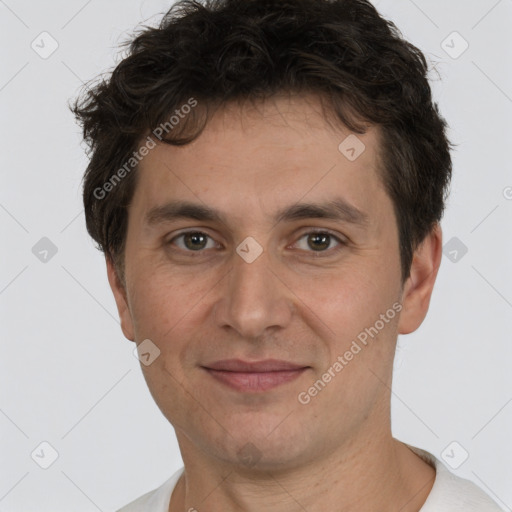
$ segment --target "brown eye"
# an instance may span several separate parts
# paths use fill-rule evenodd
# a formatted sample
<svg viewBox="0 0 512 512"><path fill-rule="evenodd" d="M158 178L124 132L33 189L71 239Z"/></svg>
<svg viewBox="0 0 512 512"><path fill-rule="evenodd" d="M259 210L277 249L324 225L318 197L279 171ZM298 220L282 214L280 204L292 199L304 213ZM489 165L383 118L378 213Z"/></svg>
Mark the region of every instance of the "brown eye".
<svg viewBox="0 0 512 512"><path fill-rule="evenodd" d="M314 233L308 235L307 242L308 240L308 246L316 250L324 250L329 247L331 238L329 234L321 233Z"/></svg>
<svg viewBox="0 0 512 512"><path fill-rule="evenodd" d="M206 233L195 231L190 231L188 232L182 233L169 241L169 245L175 243L180 248L186 251L193 251L198 252L204 249L208 248L212 248L212 246L207 247L209 239L213 241ZM180 239L183 241L183 245L175 242Z"/></svg>
<svg viewBox="0 0 512 512"><path fill-rule="evenodd" d="M346 243L338 237L326 231L312 231L301 236L298 243L299 249L311 252L330 252L331 248L335 251L341 248ZM305 243L301 243L299 242L305 239ZM333 248L333 241L335 243Z"/></svg>

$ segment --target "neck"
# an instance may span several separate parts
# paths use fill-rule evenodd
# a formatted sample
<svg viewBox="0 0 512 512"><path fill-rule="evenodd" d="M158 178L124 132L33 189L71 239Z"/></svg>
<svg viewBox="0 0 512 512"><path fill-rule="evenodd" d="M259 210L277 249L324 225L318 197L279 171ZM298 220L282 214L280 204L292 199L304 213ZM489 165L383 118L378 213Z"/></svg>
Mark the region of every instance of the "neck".
<svg viewBox="0 0 512 512"><path fill-rule="evenodd" d="M384 512L418 512L430 493L435 479L435 470L402 443L388 435L374 436L363 445L353 440L341 450L334 451L327 457L314 458L292 469L271 471L245 468L206 458L196 458L198 454L187 438L178 436L186 470L175 487L168 512L190 510L217 512L253 511L266 510L274 512L287 512L305 510L312 512L335 510L339 512L355 512L373 510Z"/></svg>

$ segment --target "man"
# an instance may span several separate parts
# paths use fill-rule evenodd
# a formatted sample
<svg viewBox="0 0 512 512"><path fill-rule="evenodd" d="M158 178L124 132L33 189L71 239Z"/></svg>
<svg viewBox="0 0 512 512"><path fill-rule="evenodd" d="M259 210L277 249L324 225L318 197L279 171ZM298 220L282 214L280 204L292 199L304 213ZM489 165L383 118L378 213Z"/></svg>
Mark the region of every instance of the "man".
<svg viewBox="0 0 512 512"><path fill-rule="evenodd" d="M392 438L389 412L396 336L416 331L425 317L441 259L442 245L440 222L451 174L450 144L445 135L446 124L431 97L425 58L364 0L303 0L299 1L225 0L206 3L181 2L171 9L158 28L147 28L132 41L129 55L74 107L92 153L84 179L84 201L88 231L105 253L109 282L115 297L125 337L137 344L145 379L158 406L174 428L185 466L160 486L125 507L121 511L378 511L383 512L498 511L497 505L472 483L452 475L433 455Z"/></svg>

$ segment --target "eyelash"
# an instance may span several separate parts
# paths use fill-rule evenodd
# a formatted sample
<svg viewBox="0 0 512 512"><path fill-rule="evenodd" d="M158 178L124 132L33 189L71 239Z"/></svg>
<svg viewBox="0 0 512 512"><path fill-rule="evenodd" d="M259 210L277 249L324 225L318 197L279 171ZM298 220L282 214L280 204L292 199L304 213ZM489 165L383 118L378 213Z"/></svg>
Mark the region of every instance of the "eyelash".
<svg viewBox="0 0 512 512"><path fill-rule="evenodd" d="M347 245L347 242L328 230L313 230L302 233L298 240L298 241L309 235L320 234L328 235L338 243L339 246L321 251L315 251L311 250L304 252L309 252L315 255L315 257L322 257L323 254L331 255L336 253L342 249ZM180 233L168 241L167 244L172 245L174 241L188 234L200 234L205 236L212 240L214 239L206 233L196 230L191 230ZM193 250L178 248L182 251L193 257L199 256L207 250L205 249L194 251Z"/></svg>

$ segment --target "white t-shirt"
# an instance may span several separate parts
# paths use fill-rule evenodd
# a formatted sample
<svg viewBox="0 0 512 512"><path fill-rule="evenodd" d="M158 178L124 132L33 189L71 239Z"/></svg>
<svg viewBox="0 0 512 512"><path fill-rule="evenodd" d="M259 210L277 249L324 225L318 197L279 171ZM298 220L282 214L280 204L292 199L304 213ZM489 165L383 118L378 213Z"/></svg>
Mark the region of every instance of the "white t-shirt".
<svg viewBox="0 0 512 512"><path fill-rule="evenodd" d="M436 477L430 493L420 512L503 512L499 506L477 486L470 481L454 475L435 457L430 453L413 446L406 445L428 463L436 469ZM176 484L183 472L183 467L176 472L158 488L145 494L116 512L168 512L171 495Z"/></svg>

